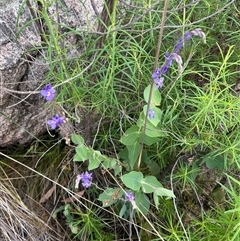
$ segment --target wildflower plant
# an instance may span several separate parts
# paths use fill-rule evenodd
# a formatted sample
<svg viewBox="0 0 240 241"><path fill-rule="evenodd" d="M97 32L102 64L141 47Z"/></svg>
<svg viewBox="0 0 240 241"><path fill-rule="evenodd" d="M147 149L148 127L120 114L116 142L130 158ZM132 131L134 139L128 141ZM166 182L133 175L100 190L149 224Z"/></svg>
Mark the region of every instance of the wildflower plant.
<svg viewBox="0 0 240 241"><path fill-rule="evenodd" d="M144 146L150 146L158 142L166 133L162 131L161 122L163 111L159 108L161 101L161 94L159 89L163 88L165 76L175 61L180 75L183 69L183 61L180 55L180 51L184 46L185 42L189 40L194 36L201 37L205 43L205 33L198 28L185 33L175 46L172 53L165 53L165 60L162 66L154 71L152 75L152 82L144 89L144 99L146 103L135 125L131 126L122 137L120 141L125 147L118 155L119 158L110 158L91 148L86 146L82 137L78 135L72 135L73 144L77 144L76 153L74 157L74 161L89 161L88 172L99 167L106 170L113 169L115 178L119 179L123 182L124 187L107 187L104 192L100 194L99 199L104 207L110 206L118 202L122 202L122 208L119 215L123 216L126 210L125 202L128 201L132 204L132 208L137 210L145 215L149 212L150 204L149 194L153 194L153 200L156 208L158 209L159 203L159 197L175 198L173 190L165 189L155 176L154 168L157 164L151 161L143 163L150 169L153 175L147 175L141 171L142 161L149 160L146 151L142 151ZM77 176L75 187L78 187L80 180L82 180L82 186L88 188L92 185L92 175L87 172ZM124 165L125 170L121 170ZM124 172L125 174L118 176Z"/></svg>
<svg viewBox="0 0 240 241"><path fill-rule="evenodd" d="M136 124L127 129L120 141L125 147L118 154L117 158L109 157L94 149L86 145L82 136L76 134L72 134L71 139L76 146L76 153L73 160L79 162L88 161L88 170L78 175L75 180L75 188L77 189L80 183L85 188L91 188L93 181L92 170L99 168L109 171L114 170L114 175L111 174L117 182L121 181L124 186L106 188L99 196L98 200L102 202L102 207L107 207L118 202L122 202L122 207L119 214L121 216L125 215L127 206L125 203L128 202L132 205L132 210L136 210L144 215L148 214L150 207L150 201L149 194L153 197L154 206L159 209L159 197L175 198L173 190L165 189L156 177L157 172L154 170L157 164L150 160L147 151L143 149L157 143L163 137L167 135L163 130L161 124L162 118L164 114L160 107L162 97L159 90L164 88L165 77L170 69L176 62L178 69L179 76L183 70L183 61L180 53L186 42L193 37L201 37L205 43L205 33L199 28L188 31L183 35L174 47L171 53L166 52L164 55L165 60L161 67L155 69L151 76L152 80L145 89L143 95L146 103L143 107L143 111L140 114ZM56 93L51 84L47 84L44 89L39 93L48 101L53 101ZM47 123L53 130L63 123L64 118L56 114ZM142 166L147 167L151 172L151 174L141 171ZM159 60L156 58L155 63Z"/></svg>
<svg viewBox="0 0 240 241"><path fill-rule="evenodd" d="M165 60L161 67L156 69L152 75L152 82L144 89L144 99L146 103L135 125L131 126L122 137L120 141L125 147L119 154L119 158L111 158L106 156L86 145L83 138L79 135L73 134L71 138L73 143L77 145L74 161L84 161L89 160L88 171L78 175L75 180L75 188L78 189L80 181L84 188L90 188L93 181L92 173L88 172L100 167L106 170L113 169L115 178L119 178L126 187L111 188L113 187L106 188L104 192L99 195L99 199L104 207L110 206L119 201L123 203L119 216L123 216L126 211L125 199L132 204L132 209L136 209L145 215L149 212L150 204L149 194L152 194L155 206L158 210L159 202L159 197L165 196L169 198L174 198L175 196L172 190L165 189L154 175L154 168L157 164L151 161L143 163L150 169L153 175L147 175L141 172L142 161L149 159L147 152L143 150L144 146L150 146L158 142L160 138L166 135L162 130L161 123L163 112L159 107L161 102L161 94L159 89L163 88L165 76L174 63L177 63L179 74L181 74L183 67L183 61L180 55L180 51L184 47L184 43L189 40L194 36L200 36L205 43L205 33L199 28L187 32L183 35L175 46L172 53L164 53ZM54 100L55 94L55 90L51 84L47 84L44 89L40 91L41 95L49 102ZM64 118L56 114L47 122L51 129L55 129L64 122ZM122 167L125 166L127 173L120 176L118 175L123 172Z"/></svg>
<svg viewBox="0 0 240 241"><path fill-rule="evenodd" d="M224 168L223 153L232 151L231 158L236 159L235 151L239 146L239 134L230 145L236 132L231 130L239 125L236 122L239 102L232 104L236 99L234 95L229 95L231 88L226 80L236 73L228 70L228 65L235 65L227 60L235 49L232 45L227 53L224 44L219 46L222 58L219 62L219 66L214 62L207 64L200 60L197 64L211 71L187 71L184 57L181 52L193 38L200 38L206 43L205 33L199 28L191 29L183 33L175 45L168 46L168 52L164 51L161 59L159 56L161 41L156 44L157 49L153 69L151 52L154 40L154 26L158 21L160 15L164 16L167 5L160 14L159 7L151 6L143 1L143 18L133 26L133 34L129 34L127 28L121 26L124 21L116 21L117 0L114 1L113 14L109 10L108 14L111 19L106 34L104 46L95 49L93 46L95 41L87 31L81 31L82 39L86 44L86 51L81 57L81 65L79 59L68 61L66 49L62 47L65 39L60 30L55 34L55 29L59 30L59 23L48 15L47 5L51 5L54 1L50 3L42 1L42 18L50 30L43 34L47 48L46 55L51 65L47 78L62 86L61 95L67 102L66 106L71 108L70 117L74 106L77 115L79 102L87 100L88 106L100 108L95 111L99 113L107 108L107 117L120 108L114 107L123 107L126 122L121 122L121 129L124 133L120 139L118 128L115 136L111 134L115 127L110 129L115 155L108 156L100 152L101 144L95 141L92 147L87 145L80 134L72 134L71 139L75 152L73 162L87 162L83 170L76 174L72 183L73 189L84 188L85 190L75 194L81 203L81 193L91 192L90 198L97 193L98 199L104 208L115 206L110 210L119 211L119 217L129 218L131 224L135 223L132 215L139 214L146 219L141 223L145 226L147 220L144 215L153 213L157 218L170 215L169 208L165 208L163 204L174 206L174 216L177 210L174 201L173 185L166 187L166 182L159 181L159 175L161 168L178 155L184 152L198 153L196 146L207 152L211 151L203 157L202 161L209 168ZM98 201L96 210L89 208L89 215L85 215L85 211L79 209L79 217L75 209L77 205L65 204L64 214L72 232L82 240L79 234L93 233L91 229L87 233L84 225L92 227L92 223L84 217L93 215L92 220L101 220L93 213L98 211ZM46 122L51 129L56 129L63 124L64 118L55 107L55 100L56 92L53 85L49 83L39 92L42 96L53 108L55 113ZM196 13L194 4L186 7L184 2L184 13L180 10L184 17L183 21L174 10L181 23L176 24L174 19L168 18L175 25L189 26L189 22L200 18L191 14ZM165 225L162 229L166 240L185 239L178 236L178 227L170 229ZM199 75L208 84L198 87L198 80L189 81L186 77ZM168 89L170 76L183 77L180 86L176 80ZM142 108L140 112L127 112L130 104ZM185 171L182 178L184 184L196 179L193 173L188 180ZM204 218L199 230L203 230L201 237L206 238L206 224ZM102 186L100 175L106 173L105 179L110 178L107 186ZM211 233L215 235L216 221L209 220L212 227ZM222 132L231 134L218 139L212 137L221 136ZM166 24L161 20L160 34ZM69 28L69 33L76 34L76 29ZM89 199L87 204L95 206L94 201ZM202 2L201 9L205 9L205 1L196 1ZM93 147L95 143L99 144L99 150ZM120 141L121 145L113 143L116 139ZM240 233L236 222L236 235ZM152 230L157 233L150 224L149 235ZM235 29L236 40L240 36ZM181 95L182 88L187 97ZM180 177L173 176L173 182ZM167 238L167 231L173 236ZM226 7L223 14L228 16ZM142 85L146 87L142 94ZM91 239L102 239L96 236ZM87 62L91 63L83 69ZM106 145L110 144L106 137ZM207 42L210 46L211 37ZM128 116L135 122L130 122ZM201 11L197 8L198 16ZM231 15L229 22L234 19ZM137 11L141 13L140 6ZM216 5L221 5L219 0ZM101 136L96 134L96 139ZM228 25L220 25L224 28ZM119 123L116 117L117 127ZM72 83L67 86L68 81ZM216 41L213 36L212 41Z"/></svg>

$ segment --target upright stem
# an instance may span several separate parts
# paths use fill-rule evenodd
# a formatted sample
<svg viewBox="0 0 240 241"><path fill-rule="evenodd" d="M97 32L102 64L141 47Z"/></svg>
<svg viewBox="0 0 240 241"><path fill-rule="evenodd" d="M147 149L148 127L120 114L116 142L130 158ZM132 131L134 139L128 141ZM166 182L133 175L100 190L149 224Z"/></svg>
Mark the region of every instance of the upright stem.
<svg viewBox="0 0 240 241"><path fill-rule="evenodd" d="M169 2L169 0L165 0L164 6L160 28L158 40L157 47L155 55L154 67L153 71L155 71L158 65L158 62L160 50L162 42L163 33L166 17L167 10ZM153 80L151 83L151 84L149 97L147 107L146 114L144 122L143 132L142 136L141 149L139 156L137 168L139 170L140 168L142 156L144 139L146 127L147 123L148 113L150 106L152 95L154 84Z"/></svg>

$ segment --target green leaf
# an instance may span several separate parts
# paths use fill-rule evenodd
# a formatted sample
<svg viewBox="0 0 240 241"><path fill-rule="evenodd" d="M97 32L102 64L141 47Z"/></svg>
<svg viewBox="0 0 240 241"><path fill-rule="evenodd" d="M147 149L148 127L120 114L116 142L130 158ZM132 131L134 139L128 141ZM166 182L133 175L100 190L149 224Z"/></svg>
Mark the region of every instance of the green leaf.
<svg viewBox="0 0 240 241"><path fill-rule="evenodd" d="M153 137L163 137L167 136L167 135L166 131L165 134L160 128L155 126L150 122L149 118L148 117L147 121L145 133L148 137L152 138ZM137 121L137 126L140 128L144 127L145 115L143 110L140 114L139 119ZM141 141L141 137L139 140Z"/></svg>
<svg viewBox="0 0 240 241"><path fill-rule="evenodd" d="M114 174L115 176L119 175L122 171L122 166L118 164L116 164L116 166L114 168Z"/></svg>
<svg viewBox="0 0 240 241"><path fill-rule="evenodd" d="M175 198L175 196L172 190L169 190L162 187L158 187L160 188L155 189L154 193L159 196L165 196Z"/></svg>
<svg viewBox="0 0 240 241"><path fill-rule="evenodd" d="M161 102L161 98L162 99L160 91L154 87L152 94L152 99L151 103L155 105L155 106L159 106Z"/></svg>
<svg viewBox="0 0 240 241"><path fill-rule="evenodd" d="M146 135L150 137L163 137L167 136L167 133L163 132L164 131L160 130L161 129L153 126L154 125L147 124L145 132Z"/></svg>
<svg viewBox="0 0 240 241"><path fill-rule="evenodd" d="M91 159L90 157L89 160L88 170L92 170L98 168L100 165L102 161L104 161L105 158L104 157L100 152L101 151L93 151Z"/></svg>
<svg viewBox="0 0 240 241"><path fill-rule="evenodd" d="M155 194L157 193L153 193L153 197L156 209L159 210L158 205L159 207L159 196Z"/></svg>
<svg viewBox="0 0 240 241"><path fill-rule="evenodd" d="M72 134L71 137L72 142L75 144L79 145L80 144L84 144L84 140L82 136L76 134Z"/></svg>
<svg viewBox="0 0 240 241"><path fill-rule="evenodd" d="M155 89L155 87L153 87L152 92L151 101L151 105L156 105L154 106L160 105L161 101L161 95L158 89ZM151 84L147 86L144 91L144 99L147 104L149 100L149 98L151 88Z"/></svg>
<svg viewBox="0 0 240 241"><path fill-rule="evenodd" d="M145 151L143 151L142 158L143 162L148 166L150 173L154 175L159 174L160 170L160 168L158 164L154 161L153 161L147 156L147 152Z"/></svg>
<svg viewBox="0 0 240 241"><path fill-rule="evenodd" d="M210 169L217 168L223 170L225 167L225 162L224 157L223 155L219 155L207 154L203 159L204 162L206 162L206 166Z"/></svg>
<svg viewBox="0 0 240 241"><path fill-rule="evenodd" d="M116 176L122 171L122 167L117 159L111 158L105 158L104 162L102 164L103 169L113 169L114 171L115 176Z"/></svg>
<svg viewBox="0 0 240 241"><path fill-rule="evenodd" d="M134 125L135 126L133 126L127 130L125 134L121 137L120 142L125 145L132 145L139 141L140 135L141 137L141 132L139 131L139 127Z"/></svg>
<svg viewBox="0 0 240 241"><path fill-rule="evenodd" d="M134 171L130 172L122 176L121 179L125 186L131 189L131 190L138 191L139 191L139 190L142 185L143 178L143 174L140 172L139 172Z"/></svg>
<svg viewBox="0 0 240 241"><path fill-rule="evenodd" d="M151 108L154 112L155 116L154 118L149 118L149 117L148 115L148 119L155 127L160 123L162 116L163 113L162 110L157 107L153 106L152 108L150 105L150 110ZM143 108L144 112L144 115L148 114L147 113L147 106L146 104Z"/></svg>
<svg viewBox="0 0 240 241"><path fill-rule="evenodd" d="M157 180L155 176L148 176L144 178L142 182L142 189L144 193L153 193L158 187L162 187L162 184Z"/></svg>
<svg viewBox="0 0 240 241"><path fill-rule="evenodd" d="M150 146L156 143L160 140L158 137L150 137L146 135L144 135L144 144L147 144L145 145Z"/></svg>
<svg viewBox="0 0 240 241"><path fill-rule="evenodd" d="M57 218L57 214L64 211L65 207L66 206L60 206L60 207L55 209L54 214L53 212L52 216L55 220Z"/></svg>
<svg viewBox="0 0 240 241"><path fill-rule="evenodd" d="M140 128L144 126L145 116L143 110L140 114L136 124L138 124L136 125Z"/></svg>
<svg viewBox="0 0 240 241"><path fill-rule="evenodd" d="M91 170L93 170L99 167L100 165L100 164L99 160L95 158L96 159L89 159L89 163L88 168L89 172Z"/></svg>
<svg viewBox="0 0 240 241"><path fill-rule="evenodd" d="M124 160L125 162L129 162L128 157L128 152L127 147L124 147L118 154L118 156L119 158Z"/></svg>
<svg viewBox="0 0 240 241"><path fill-rule="evenodd" d="M70 228L72 233L75 234L77 234L79 231L79 229L77 225L73 223L69 223L69 228Z"/></svg>
<svg viewBox="0 0 240 241"><path fill-rule="evenodd" d="M122 218L125 213L127 209L126 203L125 205L124 203L120 211L119 216Z"/></svg>
<svg viewBox="0 0 240 241"><path fill-rule="evenodd" d="M149 211L150 206L150 202L148 197L143 193L141 192L137 192L139 193L136 193L135 197L135 201L136 205L144 215L147 215Z"/></svg>
<svg viewBox="0 0 240 241"><path fill-rule="evenodd" d="M124 193L122 190L123 189L117 188L107 188L104 192L100 194L98 200L102 202L102 206L105 207L111 206L112 204L116 203L119 199Z"/></svg>
<svg viewBox="0 0 240 241"><path fill-rule="evenodd" d="M93 152L89 149L91 148L89 148L84 145L79 145L81 146L76 147L76 151L78 155L81 159L80 161L84 161L88 159L89 159L90 155L91 157L91 152Z"/></svg>
<svg viewBox="0 0 240 241"><path fill-rule="evenodd" d="M68 204L64 206L64 209L63 213L66 218L67 222L71 222L73 219L72 214L72 210L70 204Z"/></svg>
<svg viewBox="0 0 240 241"><path fill-rule="evenodd" d="M84 161L86 160L82 160L81 156L78 155L78 153L76 153L73 158L73 161Z"/></svg>
<svg viewBox="0 0 240 241"><path fill-rule="evenodd" d="M144 93L144 99L147 104L149 100L149 98L151 88L151 84L150 84L145 88Z"/></svg>
<svg viewBox="0 0 240 241"><path fill-rule="evenodd" d="M113 158L105 158L104 162L102 163L102 167L105 169L111 169L115 167L117 163L117 160Z"/></svg>
<svg viewBox="0 0 240 241"><path fill-rule="evenodd" d="M141 145L138 143L133 144L135 145L127 146L128 152L129 164L131 169L133 169L133 168L137 161L138 160L141 149Z"/></svg>

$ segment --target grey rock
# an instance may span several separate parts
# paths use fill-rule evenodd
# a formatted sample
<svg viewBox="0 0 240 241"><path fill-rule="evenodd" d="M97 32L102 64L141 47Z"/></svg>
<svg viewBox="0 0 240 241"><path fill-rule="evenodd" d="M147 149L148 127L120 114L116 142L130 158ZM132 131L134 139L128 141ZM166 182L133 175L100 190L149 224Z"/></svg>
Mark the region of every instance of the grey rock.
<svg viewBox="0 0 240 241"><path fill-rule="evenodd" d="M46 120L51 118L51 111L44 99L40 96L39 91L45 84L45 76L49 69L49 65L46 60L44 51L37 51L35 48L41 46L41 38L39 32L39 27L36 23L32 21L33 17L27 5L22 6L22 0L1 0L0 7L0 145L2 147L14 144L24 144L38 137L47 131ZM96 30L96 16L91 3L96 1L96 6L100 13L102 2L101 0L87 0L83 1L73 0L63 0L61 6L53 5L48 8L48 13L52 16L57 16L57 11L59 18L54 21L60 21L59 31L65 31L65 26L75 29L87 29ZM79 50L73 47L76 42L76 36L73 34L67 36L63 42L64 46L70 46L68 54L70 58L78 56ZM30 1L31 5L37 9L36 1ZM18 14L21 8L21 15ZM21 28L21 34L18 33Z"/></svg>

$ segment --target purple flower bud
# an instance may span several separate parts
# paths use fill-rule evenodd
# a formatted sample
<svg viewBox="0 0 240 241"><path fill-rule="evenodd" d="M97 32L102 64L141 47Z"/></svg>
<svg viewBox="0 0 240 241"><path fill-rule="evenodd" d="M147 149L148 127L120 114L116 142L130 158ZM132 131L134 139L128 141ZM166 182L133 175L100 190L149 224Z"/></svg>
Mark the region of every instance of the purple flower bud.
<svg viewBox="0 0 240 241"><path fill-rule="evenodd" d="M56 114L56 115L52 117L52 119L47 121L47 124L51 126L51 129L56 129L61 123L62 125L62 123L64 119L64 117L58 117L60 116Z"/></svg>
<svg viewBox="0 0 240 241"><path fill-rule="evenodd" d="M55 91L53 87L52 88L51 84L47 84L44 89L40 91L40 93L47 101L51 101L53 100L55 95Z"/></svg>
<svg viewBox="0 0 240 241"><path fill-rule="evenodd" d="M175 61L178 65L178 69L179 73L181 73L183 69L183 65L182 67L183 62L181 56L178 54L183 47L184 43L184 41L186 41L190 40L192 36L198 36L202 38L204 42L206 41L206 37L204 32L199 28L197 28L191 31L188 31L183 35L175 46L174 49L174 50L170 55L167 51L164 55L166 59L164 63L161 67L159 70L159 68L155 70L156 71L152 74L152 78L157 87L157 89L162 87L163 85L164 77L162 77L160 76L166 74L168 70L171 66L173 61Z"/></svg>
<svg viewBox="0 0 240 241"><path fill-rule="evenodd" d="M168 58L168 60L172 60L171 61L173 60L177 62L178 66L179 72L181 72L183 68L182 65L183 62L181 56L176 53L172 53Z"/></svg>
<svg viewBox="0 0 240 241"><path fill-rule="evenodd" d="M176 45L175 44L174 51L172 52L179 53L183 47L183 38L180 38L180 39Z"/></svg>
<svg viewBox="0 0 240 241"><path fill-rule="evenodd" d="M194 36L198 36L202 38L204 43L206 43L206 37L205 33L200 29L202 28L197 28L189 32Z"/></svg>
<svg viewBox="0 0 240 241"><path fill-rule="evenodd" d="M191 31L187 31L184 35L184 40L187 41L191 39L192 35Z"/></svg>
<svg viewBox="0 0 240 241"><path fill-rule="evenodd" d="M167 61L166 63L162 65L161 69L161 73L164 74L166 74L171 64L171 63Z"/></svg>
<svg viewBox="0 0 240 241"><path fill-rule="evenodd" d="M148 115L150 119L151 119L155 118L155 114L153 110L151 109L148 110Z"/></svg>
<svg viewBox="0 0 240 241"><path fill-rule="evenodd" d="M173 52L175 53L179 53L183 46L184 42L185 41L186 41L190 40L192 36L198 36L202 38L204 43L206 43L206 36L204 32L199 28L196 28L196 29L189 31L186 32L183 36L183 38L181 37L178 43L175 45L174 50Z"/></svg>

